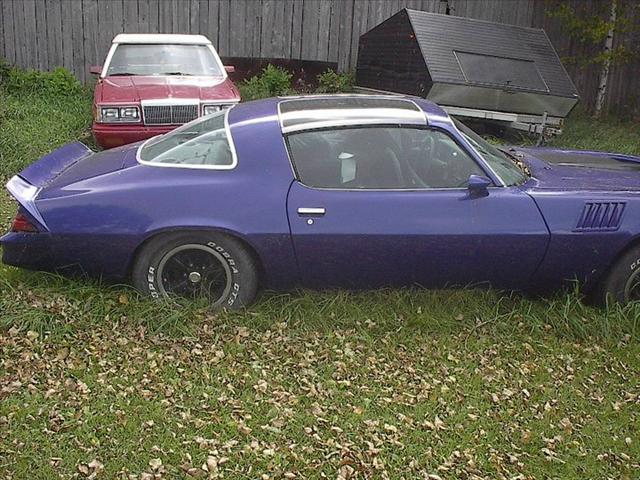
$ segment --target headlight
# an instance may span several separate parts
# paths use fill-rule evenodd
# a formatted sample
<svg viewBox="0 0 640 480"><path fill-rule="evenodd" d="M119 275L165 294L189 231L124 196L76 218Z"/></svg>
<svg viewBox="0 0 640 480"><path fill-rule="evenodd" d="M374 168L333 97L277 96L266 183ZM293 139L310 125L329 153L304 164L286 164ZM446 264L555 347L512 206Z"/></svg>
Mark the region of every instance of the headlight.
<svg viewBox="0 0 640 480"><path fill-rule="evenodd" d="M124 123L128 122L132 123L140 122L140 117L139 108L136 106L102 106L98 108L98 121L104 123Z"/></svg>
<svg viewBox="0 0 640 480"><path fill-rule="evenodd" d="M209 115L217 112L227 107L228 106L222 105L204 105L203 108L203 115Z"/></svg>

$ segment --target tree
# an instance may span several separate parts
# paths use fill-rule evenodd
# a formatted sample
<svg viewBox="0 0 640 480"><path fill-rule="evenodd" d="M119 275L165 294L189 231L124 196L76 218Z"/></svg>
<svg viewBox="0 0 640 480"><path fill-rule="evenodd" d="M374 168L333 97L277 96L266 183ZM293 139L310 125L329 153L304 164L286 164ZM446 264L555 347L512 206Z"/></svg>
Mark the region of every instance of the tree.
<svg viewBox="0 0 640 480"><path fill-rule="evenodd" d="M555 1L555 8L547 11L548 16L560 19L563 27L571 37L581 43L591 47L597 53L586 56L577 56L568 59L582 66L595 65L600 66L598 88L594 109L594 116L599 117L603 110L607 96L609 75L613 66L623 64L631 60L640 53L637 45L627 45L621 42L616 42L616 36L622 33L640 30L638 19L639 6L635 1L613 0L593 0L588 4L597 6L596 12L586 13L585 3L567 0Z"/></svg>

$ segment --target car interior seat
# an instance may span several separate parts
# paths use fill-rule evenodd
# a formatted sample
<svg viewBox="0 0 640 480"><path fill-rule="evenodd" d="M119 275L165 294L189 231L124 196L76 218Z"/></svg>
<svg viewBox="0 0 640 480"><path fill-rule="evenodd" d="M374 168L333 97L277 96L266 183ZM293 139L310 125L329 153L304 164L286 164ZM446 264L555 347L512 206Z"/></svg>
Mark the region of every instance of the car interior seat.
<svg viewBox="0 0 640 480"><path fill-rule="evenodd" d="M398 158L390 146L392 144L383 131L377 132L375 137L365 130L359 130L350 135L345 143L345 147L352 156L356 164L355 179L348 185L357 188L404 188L404 184L401 166Z"/></svg>
<svg viewBox="0 0 640 480"><path fill-rule="evenodd" d="M313 132L294 135L289 138L289 143L299 177L305 185L315 187L336 188L341 187L340 162L336 157L331 146L327 140L319 136Z"/></svg>

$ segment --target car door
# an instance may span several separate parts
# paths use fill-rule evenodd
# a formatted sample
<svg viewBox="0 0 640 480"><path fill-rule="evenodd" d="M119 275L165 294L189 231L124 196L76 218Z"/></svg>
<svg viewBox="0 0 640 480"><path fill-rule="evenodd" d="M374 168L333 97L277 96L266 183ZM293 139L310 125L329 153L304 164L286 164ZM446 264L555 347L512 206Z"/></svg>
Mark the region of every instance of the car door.
<svg viewBox="0 0 640 480"><path fill-rule="evenodd" d="M548 241L549 234L543 219L532 199L518 187L489 187L483 192L472 192L467 185L470 175L485 175L483 168L448 134L439 130L410 127L369 126L309 131L289 135L287 141L297 178L290 188L287 205L292 238L302 279L309 287L375 287L416 283L427 287L464 286L487 282L500 288L519 288L526 284L542 260Z"/></svg>

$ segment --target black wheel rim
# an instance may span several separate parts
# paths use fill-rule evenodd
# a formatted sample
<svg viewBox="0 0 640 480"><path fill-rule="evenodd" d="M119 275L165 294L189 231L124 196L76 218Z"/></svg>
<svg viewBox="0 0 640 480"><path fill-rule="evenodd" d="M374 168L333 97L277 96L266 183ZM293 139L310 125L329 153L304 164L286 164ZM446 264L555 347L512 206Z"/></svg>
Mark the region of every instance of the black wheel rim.
<svg viewBox="0 0 640 480"><path fill-rule="evenodd" d="M630 277L627 282L625 288L625 300L628 302L633 302L640 301L640 270L636 270Z"/></svg>
<svg viewBox="0 0 640 480"><path fill-rule="evenodd" d="M221 254L206 245L196 244L189 244L177 247L168 252L161 260L158 267L158 286L161 294L165 297L179 297L193 299L205 298L214 305L222 303L229 293L231 286L231 272L228 264Z"/></svg>

